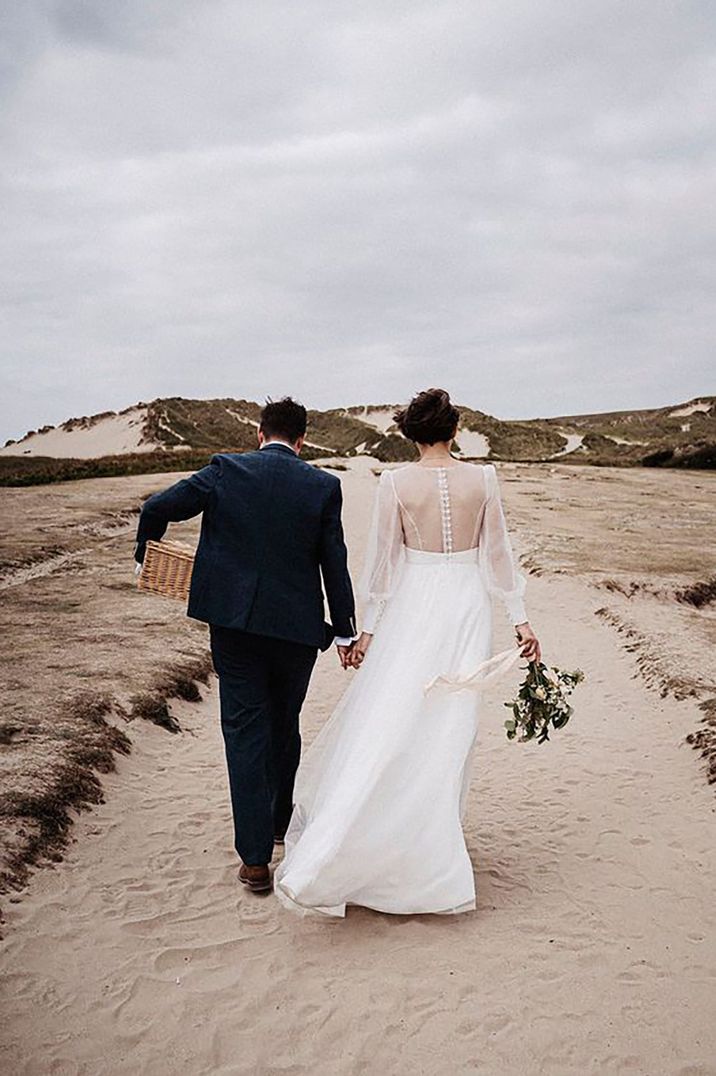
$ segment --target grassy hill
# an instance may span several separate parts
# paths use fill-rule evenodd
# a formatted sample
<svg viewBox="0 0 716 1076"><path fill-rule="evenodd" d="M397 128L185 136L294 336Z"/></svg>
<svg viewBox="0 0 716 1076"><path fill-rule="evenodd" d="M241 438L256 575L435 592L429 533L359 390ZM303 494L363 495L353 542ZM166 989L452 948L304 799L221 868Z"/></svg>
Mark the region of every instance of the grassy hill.
<svg viewBox="0 0 716 1076"><path fill-rule="evenodd" d="M201 400L174 397L139 403L121 411L70 419L56 427L46 426L0 448L0 485L24 485L95 476L193 470L206 464L215 451L246 451L254 448L261 405L249 400L228 398ZM466 459L569 462L601 466L656 466L710 468L716 467L716 397L710 396L663 408L506 421L463 406L454 450ZM349 457L364 453L387 463L414 459L415 447L398 433L393 420L394 405L378 404L309 411L309 425L304 457L310 459L330 456Z"/></svg>
<svg viewBox="0 0 716 1076"><path fill-rule="evenodd" d="M605 463L616 464L630 463L648 466L679 466L713 468L716 451L716 396L704 396L671 407L565 416L545 420L547 424L568 427L575 432L584 433L584 451Z"/></svg>

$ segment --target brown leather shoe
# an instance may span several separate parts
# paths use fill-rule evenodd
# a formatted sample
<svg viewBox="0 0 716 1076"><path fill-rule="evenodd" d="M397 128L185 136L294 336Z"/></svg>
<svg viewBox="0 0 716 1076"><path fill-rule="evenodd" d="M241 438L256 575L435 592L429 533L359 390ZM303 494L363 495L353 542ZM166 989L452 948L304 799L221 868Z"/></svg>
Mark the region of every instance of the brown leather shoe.
<svg viewBox="0 0 716 1076"><path fill-rule="evenodd" d="M272 888L272 880L268 865L252 865L242 864L239 869L239 881L253 892L266 892Z"/></svg>

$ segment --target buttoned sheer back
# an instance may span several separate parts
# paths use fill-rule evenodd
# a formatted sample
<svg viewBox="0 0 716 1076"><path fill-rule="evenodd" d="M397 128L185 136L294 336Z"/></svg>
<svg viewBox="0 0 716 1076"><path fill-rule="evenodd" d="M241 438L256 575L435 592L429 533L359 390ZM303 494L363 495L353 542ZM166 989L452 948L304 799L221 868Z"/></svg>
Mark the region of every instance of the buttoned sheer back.
<svg viewBox="0 0 716 1076"><path fill-rule="evenodd" d="M427 551L448 553L476 547L482 519L487 499L486 475L483 468L458 461L454 461L444 467L417 463L391 472L390 476L393 482L398 503L405 546Z"/></svg>
<svg viewBox="0 0 716 1076"><path fill-rule="evenodd" d="M375 613L374 605L386 602L394 591L406 548L444 555L448 560L451 554L472 550L484 571L487 588L503 601L514 624L526 621L522 599L527 583L516 567L502 506L494 464L475 465L450 458L443 464L418 462L382 471L377 492L364 569L358 590L369 607L368 620Z"/></svg>

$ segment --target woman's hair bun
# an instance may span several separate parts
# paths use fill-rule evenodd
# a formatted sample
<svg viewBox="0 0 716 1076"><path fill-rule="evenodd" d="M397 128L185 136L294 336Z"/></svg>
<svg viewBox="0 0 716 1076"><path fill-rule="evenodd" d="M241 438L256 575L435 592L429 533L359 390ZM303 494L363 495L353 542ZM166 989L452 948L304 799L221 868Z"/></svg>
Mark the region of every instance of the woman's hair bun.
<svg viewBox="0 0 716 1076"><path fill-rule="evenodd" d="M417 394L406 407L396 412L393 417L400 431L407 438L420 444L432 444L442 441L449 441L454 437L461 413L451 402L448 391L437 388L430 388Z"/></svg>

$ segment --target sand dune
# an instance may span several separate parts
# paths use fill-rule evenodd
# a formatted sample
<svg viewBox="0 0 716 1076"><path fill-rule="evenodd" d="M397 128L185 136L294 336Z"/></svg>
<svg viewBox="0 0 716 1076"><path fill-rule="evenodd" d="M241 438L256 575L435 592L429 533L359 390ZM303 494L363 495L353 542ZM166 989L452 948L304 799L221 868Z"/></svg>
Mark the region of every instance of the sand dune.
<svg viewBox="0 0 716 1076"><path fill-rule="evenodd" d="M458 431L456 439L461 451L462 455L471 458L486 458L490 452L490 445L487 436L461 427Z"/></svg>
<svg viewBox="0 0 716 1076"><path fill-rule="evenodd" d="M104 416L96 421L53 427L26 435L23 439L0 448L0 455L31 455L61 458L69 457L87 459L113 454L141 452L151 452L158 446L143 439L147 408L141 405L122 413Z"/></svg>
<svg viewBox="0 0 716 1076"><path fill-rule="evenodd" d="M639 655L597 610L658 609L667 617L672 607L654 594L630 599L600 586L598 560L591 576L580 567L582 557L596 559L572 528L579 519L599 547L600 510L613 520L614 487L583 486L517 467L501 472L518 547L540 567L529 578L530 617L543 638L546 660L584 668L589 679L575 694L577 713L569 727L545 747L506 743L501 705L520 673L491 688L485 699L465 836L475 865L479 910L459 917L391 917L351 908L345 921L297 919L271 897L256 898L237 886L215 686L200 705L179 702L171 707L186 731L178 737L148 725L106 784L107 802L79 819L65 861L39 874L7 910L3 994L5 1070L16 1076L107 1074L363 1073L599 1074L702 1076L715 1072L716 1040L712 1017L716 929L713 795L684 740L699 719L696 696L676 700L647 689ZM331 653L321 657L305 712L306 739L313 737L338 699L346 679ZM367 461L358 461L344 479L347 532L358 550L375 481ZM613 575L632 575L630 540L637 556L637 534L612 536L622 553ZM501 623L494 646L509 644L509 626ZM561 496L560 529L552 523ZM635 487L619 488L629 500Z"/></svg>

